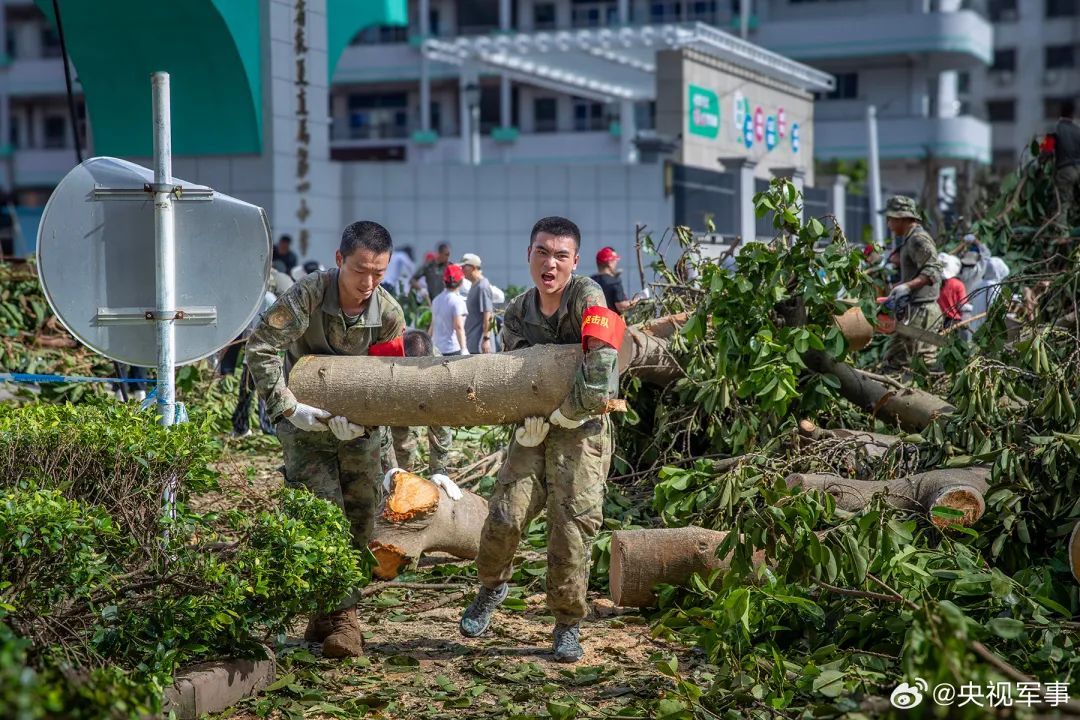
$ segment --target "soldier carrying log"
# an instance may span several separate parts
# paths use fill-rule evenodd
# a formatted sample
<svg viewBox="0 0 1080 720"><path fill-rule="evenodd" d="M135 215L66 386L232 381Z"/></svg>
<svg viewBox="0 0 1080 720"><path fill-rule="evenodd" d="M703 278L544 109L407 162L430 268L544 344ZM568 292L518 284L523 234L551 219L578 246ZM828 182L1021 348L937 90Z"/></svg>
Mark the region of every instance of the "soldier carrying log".
<svg viewBox="0 0 1080 720"><path fill-rule="evenodd" d="M405 324L403 311L392 295L380 286L393 250L390 233L376 222L360 221L345 227L336 256L336 268L307 275L280 297L260 319L247 344L247 358L259 392L265 399L283 449L286 485L308 487L316 496L341 506L351 525L354 546L363 551L370 539L381 488L380 429L360 426L320 408L298 402L286 384L285 366L279 354L284 350L290 365L305 355L368 355L370 346L391 341L401 336ZM324 657L360 656L364 647L355 609L358 594L354 592L332 613L311 618L304 639L322 643Z"/></svg>
<svg viewBox="0 0 1080 720"><path fill-rule="evenodd" d="M587 612L586 597L592 541L601 526L605 483L610 464L613 443L610 422L602 411L618 391L617 353L626 329L619 315L607 309L604 294L595 280L573 274L579 261L580 231L574 223L562 217L547 217L534 224L526 256L534 286L510 302L505 312L502 336L504 350L511 351L543 344L582 344L585 353L569 395L549 417L528 417L514 434L489 504L489 513L482 532L477 560L481 590L461 618L460 631L467 637L477 637L488 629L495 610L507 596L514 556L524 528L546 507L548 528L547 604L557 620L553 633L555 660L575 663L584 655L579 642L580 622Z"/></svg>

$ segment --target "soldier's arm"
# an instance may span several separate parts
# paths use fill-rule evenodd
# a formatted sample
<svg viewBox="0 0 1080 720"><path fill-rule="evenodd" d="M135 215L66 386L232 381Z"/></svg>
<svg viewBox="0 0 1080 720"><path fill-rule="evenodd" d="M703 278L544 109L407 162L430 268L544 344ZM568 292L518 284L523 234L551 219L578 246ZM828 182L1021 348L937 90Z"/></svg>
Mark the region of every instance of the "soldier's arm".
<svg viewBox="0 0 1080 720"><path fill-rule="evenodd" d="M296 398L286 385L282 354L289 345L303 335L307 328L312 307L311 283L297 283L278 299L260 318L246 345L247 360L258 392L265 399L270 417L275 417L291 411L297 404Z"/></svg>
<svg viewBox="0 0 1080 720"><path fill-rule="evenodd" d="M501 336L503 351L512 351L529 346L523 335L523 318L520 303L511 302L505 311Z"/></svg>
<svg viewBox="0 0 1080 720"><path fill-rule="evenodd" d="M410 278L410 286L415 289L419 287L419 279L424 277L428 263L425 262L417 266L416 270L413 273Z"/></svg>
<svg viewBox="0 0 1080 720"><path fill-rule="evenodd" d="M943 268L938 258L935 246L927 236L920 236L911 239L913 244L911 250L912 258L919 267L919 275L908 284L913 290L923 286L941 282Z"/></svg>
<svg viewBox="0 0 1080 720"><path fill-rule="evenodd" d="M560 411L568 419L577 420L600 413L606 406L608 400L614 399L618 393L619 378L617 365L618 353L616 349L593 338L589 338L587 348L582 362L577 371L572 388L560 407ZM573 309L575 316L580 320L584 315L587 308L594 306L607 307L603 292L594 283L592 288L583 294Z"/></svg>
<svg viewBox="0 0 1080 720"><path fill-rule="evenodd" d="M388 295L383 296L382 311L382 325L377 340L378 343L388 342L395 339L403 334L405 327L405 320L404 313L400 305Z"/></svg>

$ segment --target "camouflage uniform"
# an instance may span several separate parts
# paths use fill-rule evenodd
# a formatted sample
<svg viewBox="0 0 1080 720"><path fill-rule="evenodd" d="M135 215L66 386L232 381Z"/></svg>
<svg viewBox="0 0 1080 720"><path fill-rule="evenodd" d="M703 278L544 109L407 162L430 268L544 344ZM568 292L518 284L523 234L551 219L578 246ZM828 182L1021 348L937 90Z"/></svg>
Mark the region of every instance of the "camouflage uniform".
<svg viewBox="0 0 1080 720"><path fill-rule="evenodd" d="M391 340L400 335L404 327L404 314L395 299L383 287L376 287L363 313L353 321L341 311L337 289L337 269L309 274L287 291L260 319L247 344L247 357L259 393L266 399L268 412L277 424L277 434L284 452L286 485L307 487L317 496L341 506L351 525L354 546L360 550L367 547L380 497L382 473L380 460L381 428L371 428L367 435L348 442L339 441L331 432L307 432L296 428L283 415L298 403L287 386L286 368L279 353L284 350L289 368L303 355L365 355L370 345ZM355 603L347 600L343 608Z"/></svg>
<svg viewBox="0 0 1080 720"><path fill-rule="evenodd" d="M942 281L942 268L933 238L921 224L916 223L900 241L900 282L908 282L922 275L930 280L929 284L910 292L908 307L898 313L898 321L936 333L942 330L941 312L938 302ZM904 368L909 364L913 354L919 355L928 366L934 362L938 348L931 344L892 334L885 350L884 361L886 365L895 368ZM886 210L886 216L905 217L918 220L914 201L901 195L889 199Z"/></svg>
<svg viewBox="0 0 1080 720"><path fill-rule="evenodd" d="M411 427L395 427L387 428L383 439L382 464L385 471L395 467L413 471L417 459L418 431ZM450 428L438 426L427 427L429 451L429 475L446 473L448 456L454 433Z"/></svg>
<svg viewBox="0 0 1080 720"><path fill-rule="evenodd" d="M493 590L512 576L512 561L524 529L542 510L547 509L548 545L547 602L559 624L575 624L587 614L586 594L593 537L601 527L604 492L612 451L611 429L607 415L594 416L618 391L617 351L609 347L589 351L577 373L574 386L560 408L568 419L591 418L577 429L569 430L552 425L546 439L537 447L525 447L512 440L490 501L477 559L479 579L484 586ZM541 344L581 344L582 317L589 306L607 307L603 292L593 280L574 275L564 292L561 305L555 316L545 317L540 311L535 287L510 302L505 310L502 338L505 350L510 351Z"/></svg>

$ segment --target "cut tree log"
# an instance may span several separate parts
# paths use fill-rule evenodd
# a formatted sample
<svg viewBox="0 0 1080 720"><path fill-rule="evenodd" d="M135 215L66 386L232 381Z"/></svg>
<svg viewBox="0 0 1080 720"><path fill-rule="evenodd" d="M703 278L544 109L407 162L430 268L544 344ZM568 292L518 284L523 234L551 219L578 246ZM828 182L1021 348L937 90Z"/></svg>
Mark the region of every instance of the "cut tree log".
<svg viewBox="0 0 1080 720"><path fill-rule="evenodd" d="M860 511L868 505L875 494L886 493L887 503L896 508L927 513L932 523L940 527L956 524L968 527L974 524L985 512L984 496L990 474L989 467L964 468L936 470L886 481L872 481L854 480L827 474L791 474L784 480L789 488L799 487L829 494L835 499L837 507L852 512ZM961 512L962 516L958 518L943 516L933 513L934 508L948 508Z"/></svg>
<svg viewBox="0 0 1080 720"><path fill-rule="evenodd" d="M903 387L891 387L871 377L866 373L834 359L825 352L810 349L802 356L808 367L816 372L833 375L840 383L840 394L864 411L874 416L898 423L902 428L911 432L921 432L938 416L950 414L955 411L955 407L939 397L915 388Z"/></svg>
<svg viewBox="0 0 1080 720"><path fill-rule="evenodd" d="M361 356L304 356L290 371L289 387L300 402L319 407L365 426L471 426L513 423L532 416L547 416L559 407L571 389L583 356L581 348L575 345L541 345L511 352L453 357L396 358ZM667 342L632 327L628 330L619 354L619 368L650 382L666 385L683 373L669 352ZM624 411L626 404L622 400L610 402L607 411Z"/></svg>
<svg viewBox="0 0 1080 720"><path fill-rule="evenodd" d="M393 579L406 567L420 558L425 552L443 552L462 559L476 559L482 529L488 513L488 503L484 498L466 490L462 498L455 501L449 498L444 490L426 478L404 471L398 471L391 479L392 484L376 518L373 534L368 546L378 562L372 573L381 580Z"/></svg>
<svg viewBox="0 0 1080 720"><path fill-rule="evenodd" d="M657 599L653 589L659 584L684 585L694 573L705 576L714 570L729 568L730 557L718 558L715 552L729 533L692 526L680 528L629 530L613 531L610 547L609 591L613 604L622 607L652 607ZM764 550L754 554L754 565L765 563Z"/></svg>
<svg viewBox="0 0 1080 720"><path fill-rule="evenodd" d="M842 428L830 429L818 428L810 419L802 419L798 425L798 433L800 438L814 442L833 440L851 441L859 445L866 453L867 457L874 459L882 458L889 449L901 440L898 436L867 431L846 429Z"/></svg>

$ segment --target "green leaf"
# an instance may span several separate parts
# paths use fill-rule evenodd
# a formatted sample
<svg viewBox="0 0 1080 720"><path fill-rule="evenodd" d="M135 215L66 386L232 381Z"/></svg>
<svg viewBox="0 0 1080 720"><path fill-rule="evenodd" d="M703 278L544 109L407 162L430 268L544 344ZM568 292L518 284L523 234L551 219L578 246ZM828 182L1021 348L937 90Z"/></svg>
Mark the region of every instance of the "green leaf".
<svg viewBox="0 0 1080 720"><path fill-rule="evenodd" d="M828 669L822 672L818 677L814 679L812 686L812 690L828 697L837 697L844 692L844 673L837 670Z"/></svg>
<svg viewBox="0 0 1080 720"><path fill-rule="evenodd" d="M1025 634L1024 623L1014 618L993 618L987 623L987 627L995 634L1004 639L1016 639Z"/></svg>

